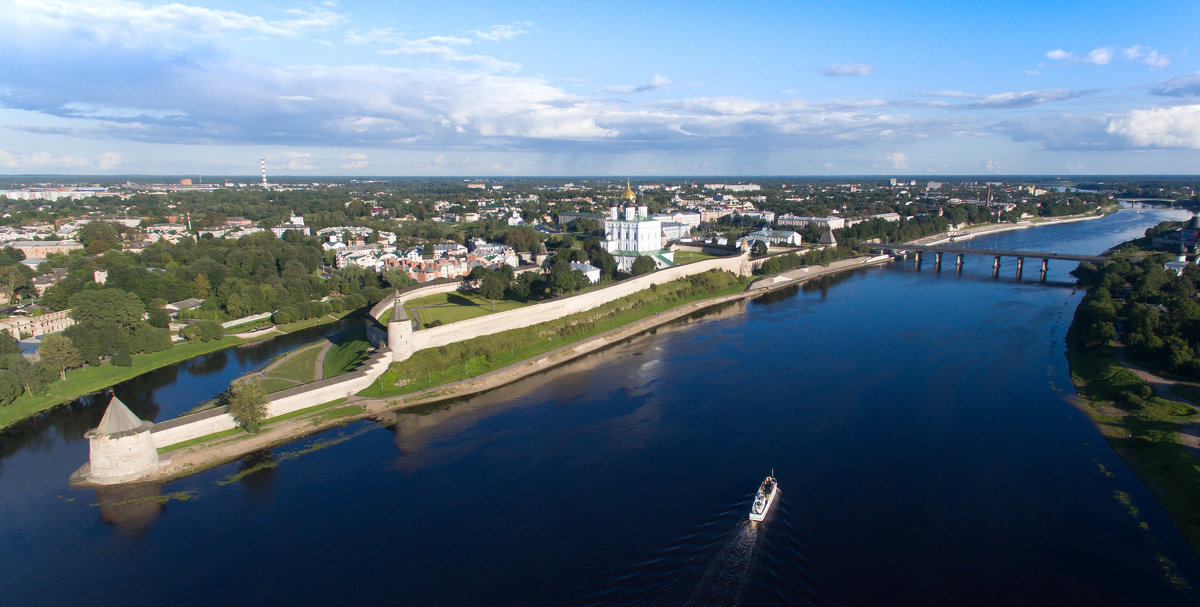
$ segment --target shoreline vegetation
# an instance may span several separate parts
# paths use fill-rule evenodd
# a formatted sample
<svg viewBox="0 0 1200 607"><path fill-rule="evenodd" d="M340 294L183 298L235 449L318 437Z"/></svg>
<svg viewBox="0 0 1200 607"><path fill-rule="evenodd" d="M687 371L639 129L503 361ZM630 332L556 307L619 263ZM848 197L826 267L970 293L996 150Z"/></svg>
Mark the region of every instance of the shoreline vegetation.
<svg viewBox="0 0 1200 607"><path fill-rule="evenodd" d="M1067 334L1067 352L1072 380L1079 394L1073 404L1087 415L1107 442L1149 489L1173 521L1195 555L1200 555L1200 456L1194 439L1200 417L1195 384L1185 380L1167 379L1158 374L1194 378L1200 363L1196 358L1193 328L1199 315L1195 282L1200 276L1193 263L1178 275L1163 268L1170 255L1150 249L1151 236L1170 228L1168 222L1146 231L1148 236L1115 246L1113 258L1101 265L1083 264L1074 272L1086 292L1077 307Z"/></svg>
<svg viewBox="0 0 1200 607"><path fill-rule="evenodd" d="M44 393L32 395L24 394L7 407L0 408L0 432L13 425L86 395L101 391L154 370L218 351L338 321L353 315L358 311L350 311L281 325L274 325L271 330L260 330L254 335L243 337L228 335L218 340L191 343L180 342L168 349L159 352L133 355L131 366L122 367L106 362L96 367L87 366L66 371L66 380L53 382Z"/></svg>
<svg viewBox="0 0 1200 607"><path fill-rule="evenodd" d="M389 369L376 383L349 399L340 399L264 421L264 431L253 435L237 429L162 448L161 453L171 452L171 464L149 480L165 481L188 476L254 452L286 444L313 434L386 412L447 401L485 392L545 370L697 312L734 301L747 300L775 290L797 285L812 279L888 262L888 258L860 256L836 261L826 266L806 266L772 275L743 277L719 286L715 290L686 293L661 285L585 312L539 325L452 344L435 353L421 352L399 364L413 375L407 380L400 380L401 369ZM985 234L1099 218L1112 209L1096 213L1048 218L1039 221L971 226L954 232L955 240ZM911 242L949 239L948 233L938 233ZM537 340L528 340L529 332L537 333Z"/></svg>

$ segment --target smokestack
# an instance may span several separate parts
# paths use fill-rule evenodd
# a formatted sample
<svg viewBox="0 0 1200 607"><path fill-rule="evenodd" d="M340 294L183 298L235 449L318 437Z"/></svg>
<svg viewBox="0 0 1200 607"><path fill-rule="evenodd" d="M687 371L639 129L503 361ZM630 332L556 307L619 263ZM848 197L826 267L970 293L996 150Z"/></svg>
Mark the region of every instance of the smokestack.
<svg viewBox="0 0 1200 607"><path fill-rule="evenodd" d="M265 165L265 158L261 158L260 163L262 179L262 187L267 189L268 185L266 172Z"/></svg>

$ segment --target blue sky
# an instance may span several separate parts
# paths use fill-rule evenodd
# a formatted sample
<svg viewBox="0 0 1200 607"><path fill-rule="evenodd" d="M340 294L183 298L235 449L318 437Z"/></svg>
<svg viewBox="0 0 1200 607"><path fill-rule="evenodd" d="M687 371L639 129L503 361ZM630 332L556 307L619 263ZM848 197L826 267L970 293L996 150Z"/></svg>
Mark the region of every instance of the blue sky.
<svg viewBox="0 0 1200 607"><path fill-rule="evenodd" d="M5 32L0 38L0 173L252 175L263 157L274 175L831 175L1200 173L1200 57L1192 47L1200 6L1197 2L1104 3L832 2L311 2L307 3L188 0L170 4L129 0L0 0Z"/></svg>

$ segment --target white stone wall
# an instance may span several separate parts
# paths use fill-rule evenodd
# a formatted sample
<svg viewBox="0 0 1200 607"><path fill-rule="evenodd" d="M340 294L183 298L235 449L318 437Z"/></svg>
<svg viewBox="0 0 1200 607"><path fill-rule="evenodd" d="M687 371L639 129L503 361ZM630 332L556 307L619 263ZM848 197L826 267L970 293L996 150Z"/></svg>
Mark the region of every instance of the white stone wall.
<svg viewBox="0 0 1200 607"><path fill-rule="evenodd" d="M159 459L149 431L143 431L131 435L114 438L103 436L90 438L89 455L90 470L87 479L92 482L103 484L117 483L136 479L153 473L157 468Z"/></svg>
<svg viewBox="0 0 1200 607"><path fill-rule="evenodd" d="M446 283L436 284L413 289L400 293L400 299L402 303L415 299L443 293L448 293L458 291L462 282L448 282ZM389 295L374 306L370 311L371 316L378 319L381 314L390 309L395 299L394 295Z"/></svg>
<svg viewBox="0 0 1200 607"><path fill-rule="evenodd" d="M274 417L341 398L350 396L372 384L387 368L391 361L390 351L382 350L375 353L353 372L277 393L272 399L269 395L267 418ZM229 414L223 413L176 426L152 431L151 436L156 449L234 428L237 424Z"/></svg>
<svg viewBox="0 0 1200 607"><path fill-rule="evenodd" d="M229 414L225 413L220 415L204 418L190 423L169 428L152 430L151 435L155 449L157 449L207 435L232 429L236 427L236 423Z"/></svg>
<svg viewBox="0 0 1200 607"><path fill-rule="evenodd" d="M750 273L750 264L746 254L736 256L706 260L668 268L618 282L610 286L568 297L555 299L516 309L475 318L414 332L412 338L414 352L431 347L436 347L476 337L534 325L593 308L648 288L652 284L661 284L713 269L725 270L742 275Z"/></svg>

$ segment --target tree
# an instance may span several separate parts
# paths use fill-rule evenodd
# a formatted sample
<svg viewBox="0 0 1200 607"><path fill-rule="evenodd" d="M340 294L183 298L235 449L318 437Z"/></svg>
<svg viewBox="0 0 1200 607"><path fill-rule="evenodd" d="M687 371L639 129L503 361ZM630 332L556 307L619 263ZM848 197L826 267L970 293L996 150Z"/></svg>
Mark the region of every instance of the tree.
<svg viewBox="0 0 1200 607"><path fill-rule="evenodd" d="M20 349L12 335L7 331L0 331L0 356L11 354L20 354Z"/></svg>
<svg viewBox="0 0 1200 607"><path fill-rule="evenodd" d="M83 366L83 360L79 352L68 337L56 334L51 334L44 337L38 348L38 358L45 365L59 374L60 379L65 380L65 373L67 369Z"/></svg>
<svg viewBox="0 0 1200 607"><path fill-rule="evenodd" d="M13 374L27 393L31 395L36 391L40 390L43 384L43 374L42 369L32 363L22 355L18 354L4 356L0 361L0 365Z"/></svg>
<svg viewBox="0 0 1200 607"><path fill-rule="evenodd" d="M125 329L129 329L140 323L145 312L144 303L135 295L118 288L103 288L99 289L90 289L76 294L70 298L71 316L78 323L92 321L102 326L112 323Z"/></svg>
<svg viewBox="0 0 1200 607"><path fill-rule="evenodd" d="M656 269L656 265L652 258L643 255L636 258L631 269L631 274L635 276L647 273L652 272Z"/></svg>
<svg viewBox="0 0 1200 607"><path fill-rule="evenodd" d="M768 254L768 250L767 244L760 240L755 240L751 248L751 255L754 257L762 257Z"/></svg>
<svg viewBox="0 0 1200 607"><path fill-rule="evenodd" d="M486 299L490 300L492 311L495 312L495 300L502 298L505 290L505 286L499 278L491 274L489 274L482 279L479 291L481 296Z"/></svg>
<svg viewBox="0 0 1200 607"><path fill-rule="evenodd" d="M266 417L267 411L267 399L262 387L257 379L252 378L246 381L235 383L231 385L225 399L228 413L233 417L237 424L250 433L257 433Z"/></svg>
<svg viewBox="0 0 1200 607"><path fill-rule="evenodd" d="M22 394L23 388L18 378L12 372L5 370L0 370L0 406L11 404L14 400Z"/></svg>
<svg viewBox="0 0 1200 607"><path fill-rule="evenodd" d="M148 312L148 321L151 326L159 328L168 328L170 321L169 313L163 307L156 307L150 309Z"/></svg>
<svg viewBox="0 0 1200 607"><path fill-rule="evenodd" d="M3 295L3 301L11 303L14 292L18 289L29 284L29 277L23 269L25 267L18 264L8 265L0 266L0 291Z"/></svg>

